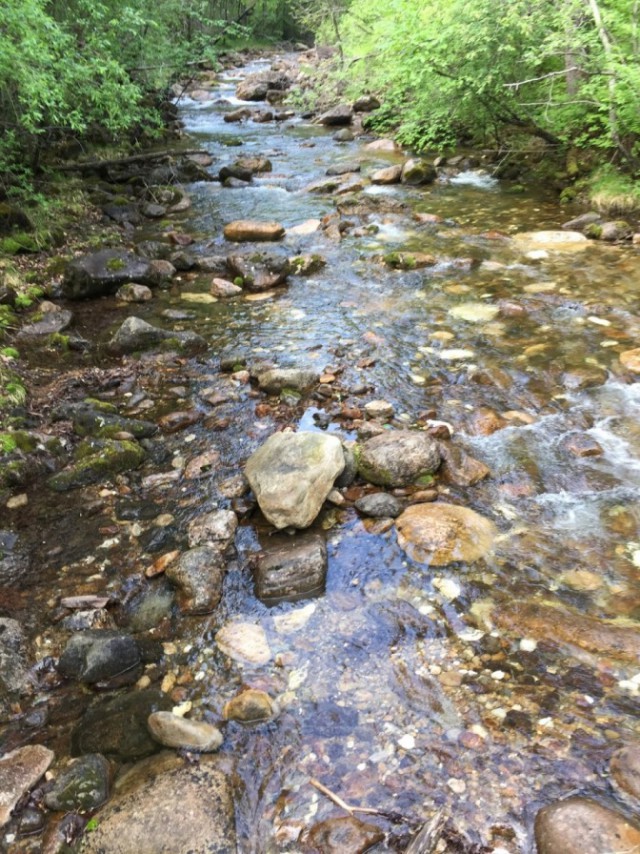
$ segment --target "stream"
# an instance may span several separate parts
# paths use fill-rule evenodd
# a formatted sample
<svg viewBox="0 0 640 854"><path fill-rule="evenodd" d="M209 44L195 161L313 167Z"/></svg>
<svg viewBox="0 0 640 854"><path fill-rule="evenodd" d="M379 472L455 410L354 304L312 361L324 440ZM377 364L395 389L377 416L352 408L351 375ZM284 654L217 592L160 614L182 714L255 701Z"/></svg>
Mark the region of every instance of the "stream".
<svg viewBox="0 0 640 854"><path fill-rule="evenodd" d="M442 809L447 822L438 852L534 852L533 821L539 808L572 794L593 798L628 814L628 803L610 779L609 759L638 733L640 663L635 655L618 656L607 632L612 627L627 629L640 652L640 387L618 358L640 342L638 246L592 242L572 252L535 244L514 234L557 230L579 210L560 206L553 191L515 188L479 167L442 171L430 186L374 185L366 180L374 170L405 161L407 154L372 150L370 135L338 143L334 131L295 115L282 121L225 123L224 114L248 104L234 97L238 80L269 67L269 59L224 72L207 100L181 99L180 116L192 141L213 156L212 174L241 155L269 157L273 167L239 188L204 182L185 186L193 205L172 226L195 237L195 255L227 255L223 226L238 219L278 221L288 230L277 251L323 256L326 266L265 293L210 301L211 273L184 272L149 302L128 308L113 297L70 304L78 331L103 342L130 312L157 326L197 332L209 343L205 353L192 358L153 354L119 360L102 350L66 354L55 367L37 348L28 355L46 385L57 371L67 392L81 368L86 395L116 404L123 415L157 421L174 411L198 411L187 429L155 435L142 468L99 485L55 495L36 482L21 513L5 511L2 524L29 557L30 570L21 583L0 588L2 614L22 621L38 662L31 691L2 724L2 752L38 742L68 757L71 730L99 692L62 679L52 666L70 635L58 608L62 596L111 596L116 626L163 645L164 656L142 677L199 717L219 723L224 704L247 685L276 698L279 712L272 721L250 727L229 721L220 752L233 762L237 849L245 854L304 851L304 830L345 813L308 781L316 780L347 803L401 816L395 824L383 815L359 815L385 831L372 852L404 852L414 832ZM496 549L487 559L438 567L412 560L399 546L394 525L363 518L352 505L363 484L347 487L343 506L325 505L313 528L327 535L327 590L318 598L267 606L256 597L251 570L272 529L237 482L246 459L278 428L326 432L353 442L365 403L388 401L397 428L441 420L451 426L455 443L490 468L491 476L471 486L437 483L438 499L471 508L497 525ZM185 530L194 517L217 508L232 508L241 520L219 607L209 616L180 616L169 581L144 572L163 553L184 547ZM315 368L327 380L310 394L269 397L219 365L230 353L243 363ZM260 625L271 650L267 663L237 662L218 649L214 636L229 623ZM347 195L308 191L331 168L356 162L362 187ZM437 263L423 269L393 270L382 258L402 251L432 254ZM11 827L6 850L40 852L41 833L22 835ZM336 213L351 226L337 239L321 227L296 228ZM190 459L213 451L207 477L179 477ZM160 224L139 225L133 239L159 239Z"/></svg>

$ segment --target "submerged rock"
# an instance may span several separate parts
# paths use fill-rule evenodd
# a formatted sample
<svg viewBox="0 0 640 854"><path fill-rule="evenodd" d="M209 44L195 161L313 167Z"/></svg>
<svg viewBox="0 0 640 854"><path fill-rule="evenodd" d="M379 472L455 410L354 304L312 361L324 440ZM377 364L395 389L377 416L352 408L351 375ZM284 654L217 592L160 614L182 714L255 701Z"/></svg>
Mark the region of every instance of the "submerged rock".
<svg viewBox="0 0 640 854"><path fill-rule="evenodd" d="M224 228L224 235L227 240L237 242L270 241L276 241L281 239L285 233L285 229L281 224L274 222L267 222L247 220L239 220L227 224Z"/></svg>
<svg viewBox="0 0 640 854"><path fill-rule="evenodd" d="M355 506L357 510L365 516L385 518L395 518L402 512L402 506L395 496L381 492L363 496L355 501Z"/></svg>
<svg viewBox="0 0 640 854"><path fill-rule="evenodd" d="M63 676L90 684L106 681L124 674L130 674L130 681L135 681L138 675L139 666L141 661L140 650L136 641L128 635L106 630L89 630L75 635L70 639L58 663L58 670Z"/></svg>
<svg viewBox="0 0 640 854"><path fill-rule="evenodd" d="M54 759L54 752L41 745L29 745L17 749L0 757L0 827L4 826L10 819L12 811L22 796L32 788L45 773Z"/></svg>
<svg viewBox="0 0 640 854"><path fill-rule="evenodd" d="M227 265L231 274L241 280L244 287L250 292L261 292L285 283L290 270L290 264L287 257L262 253L254 253L250 255L235 255L227 257Z"/></svg>
<svg viewBox="0 0 640 854"><path fill-rule="evenodd" d="M621 814L590 799L581 797L573 797L545 807L537 813L535 824L535 836L538 854L622 854L640 849L640 825L628 820Z"/></svg>
<svg viewBox="0 0 640 854"><path fill-rule="evenodd" d="M132 283L128 283L121 286L116 293L116 297L121 300L128 303L143 303L151 300L153 296L151 289L145 285Z"/></svg>
<svg viewBox="0 0 640 854"><path fill-rule="evenodd" d="M324 535L317 533L305 533L292 538L281 535L271 537L260 554L255 573L256 596L268 605L273 605L286 601L297 601L324 593L327 568L327 552Z"/></svg>
<svg viewBox="0 0 640 854"><path fill-rule="evenodd" d="M242 293L242 288L227 280L220 278L213 278L210 288L210 294L216 297L223 298L228 298L236 296Z"/></svg>
<svg viewBox="0 0 640 854"><path fill-rule="evenodd" d="M232 510L216 510L197 517L190 522L188 528L188 539L190 548L202 545L208 545L213 546L223 551L233 542L238 523L237 515Z"/></svg>
<svg viewBox="0 0 640 854"><path fill-rule="evenodd" d="M45 795L44 800L47 807L53 811L88 810L94 810L107 800L109 792L110 766L106 759L100 754L88 754L71 761L70 765L60 772L55 779L52 787Z"/></svg>
<svg viewBox="0 0 640 854"><path fill-rule="evenodd" d="M202 757L197 764L186 764L180 757L162 756L137 766L119 782L112 800L96 815L96 827L84 836L82 854L130 854L134 852L153 854L237 854L231 776L220 768L214 757Z"/></svg>
<svg viewBox="0 0 640 854"><path fill-rule="evenodd" d="M213 611L218 605L222 596L223 581L226 570L225 560L218 549L200 545L182 554L179 560L168 566L165 571L166 577L179 588L178 604L182 613L189 615L205 614Z"/></svg>
<svg viewBox="0 0 640 854"><path fill-rule="evenodd" d="M92 436L104 439L115 438L116 434L125 432L138 439L151 437L158 431L157 425L151 422L126 417L119 415L114 407L108 406L99 401L94 401L89 399L82 403L62 407L56 411L56 417L69 418L73 421L74 430L78 435L83 437Z"/></svg>
<svg viewBox="0 0 640 854"><path fill-rule="evenodd" d="M76 461L48 480L48 486L55 491L61 492L82 487L108 479L114 475L137 468L144 460L146 455L142 447L135 442L110 440L84 440L76 451Z"/></svg>
<svg viewBox="0 0 640 854"><path fill-rule="evenodd" d="M443 503L430 503L410 506L397 518L398 543L411 559L434 566L445 566L454 562L470 563L488 555L493 546L497 530L492 522L467 508Z"/></svg>
<svg viewBox="0 0 640 854"><path fill-rule="evenodd" d="M204 721L197 721L184 718L167 711L159 711L151 714L148 719L148 727L153 738L165 747L184 749L202 753L213 752L222 745L223 737L220 731L211 724Z"/></svg>
<svg viewBox="0 0 640 854"><path fill-rule="evenodd" d="M465 487L472 486L491 475L490 469L483 463L470 456L460 447L449 442L440 442L439 446L442 462L439 472L445 482L458 486Z"/></svg>
<svg viewBox="0 0 640 854"><path fill-rule="evenodd" d="M317 433L302 432L298 433L275 433L249 459L246 465L246 475L262 511L267 519L278 529L287 527L306 528L313 522L332 488L335 480L342 472L345 466L345 458L338 437Z"/></svg>
<svg viewBox="0 0 640 854"><path fill-rule="evenodd" d="M266 664L271 660L272 654L264 629L260 626L252 623L232 622L222 627L215 636L216 644L222 652L231 658L242 663L259 664Z"/></svg>
<svg viewBox="0 0 640 854"><path fill-rule="evenodd" d="M135 282L141 284L154 284L151 264L149 260L122 249L104 249L94 253L75 259L68 264L63 283L63 293L66 298L74 300L98 297L115 293L120 286L128 282Z"/></svg>
<svg viewBox="0 0 640 854"><path fill-rule="evenodd" d="M387 431L370 439L360 446L358 457L358 471L365 480L378 485L390 487L398 487L413 484L421 478L435 472L440 465L441 457L437 441L427 434L417 431L401 430L403 431Z"/></svg>
<svg viewBox="0 0 640 854"><path fill-rule="evenodd" d="M244 723L259 723L270 719L274 716L275 708L272 700L266 692L254 689L246 689L226 703L223 710L223 717L227 720L237 720Z"/></svg>
<svg viewBox="0 0 640 854"><path fill-rule="evenodd" d="M305 838L310 851L326 854L361 854L385 839L385 834L380 828L373 824L363 822L352 816L328 819L312 826Z"/></svg>
<svg viewBox="0 0 640 854"><path fill-rule="evenodd" d="M550 231L525 232L514 235L513 240L516 246L523 251L538 251L543 250L548 251L567 252L582 251L590 245L586 235L576 231Z"/></svg>
<svg viewBox="0 0 640 854"><path fill-rule="evenodd" d="M257 378L258 384L261 389L269 394L277 394L286 389L292 389L296 391L303 392L308 390L319 381L320 374L316 371L312 369L298 368L273 368L258 374Z"/></svg>
<svg viewBox="0 0 640 854"><path fill-rule="evenodd" d="M155 327L139 318L131 316L126 319L110 340L108 344L109 351L114 354L124 354L152 348L160 344L167 345L182 351L195 352L206 349L208 343L199 335L190 331L174 331Z"/></svg>
<svg viewBox="0 0 640 854"><path fill-rule="evenodd" d="M620 790L640 801L640 743L632 742L617 750L612 757L610 765L610 773L615 783Z"/></svg>

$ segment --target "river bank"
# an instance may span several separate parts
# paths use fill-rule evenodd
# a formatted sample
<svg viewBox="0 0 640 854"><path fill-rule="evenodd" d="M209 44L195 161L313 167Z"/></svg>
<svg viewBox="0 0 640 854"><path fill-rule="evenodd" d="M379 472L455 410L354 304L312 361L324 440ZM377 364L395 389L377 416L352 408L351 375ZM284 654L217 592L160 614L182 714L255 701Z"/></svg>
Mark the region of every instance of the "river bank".
<svg viewBox="0 0 640 854"><path fill-rule="evenodd" d="M517 194L475 162L444 163L415 183L401 180L411 153L360 134L357 112L343 128L310 121L284 107L239 98L258 72L281 84L295 60L287 56L199 79L180 109L189 137L212 161L197 156L201 179L169 192L159 174L138 194L135 174L96 184L117 238L89 247L57 273L51 307L31 324L55 323L17 343L32 372L32 390L8 464L28 460L29 470L3 494L2 594L5 769L31 763L24 796L4 828L5 844L15 851L64 851L90 819L82 851L129 850L153 838L153 850L205 850L213 838L226 851L405 851L415 831L443 811L436 851L531 851L541 851L585 850L586 833L626 833L635 841L633 770L636 761L638 480L637 385L637 247L630 241L595 241L562 226L581 210L561 208L548 188ZM345 446L346 481L337 482L307 534L276 534L245 480L246 463L271 437L308 434ZM371 470L372 447L408 432L436 449L431 468L397 476ZM465 524L459 526L446 555L425 538L452 505L489 522L480 551L463 552ZM352 805L378 810L355 821L314 783ZM167 724L183 754L159 753ZM409 456L404 445L390 455L393 469Z"/></svg>

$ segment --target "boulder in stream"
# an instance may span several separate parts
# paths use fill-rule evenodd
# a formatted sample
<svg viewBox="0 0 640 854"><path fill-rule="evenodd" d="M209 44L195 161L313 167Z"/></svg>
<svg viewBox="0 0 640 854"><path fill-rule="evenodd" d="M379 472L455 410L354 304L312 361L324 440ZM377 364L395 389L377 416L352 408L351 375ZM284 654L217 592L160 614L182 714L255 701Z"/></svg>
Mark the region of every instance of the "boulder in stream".
<svg viewBox="0 0 640 854"><path fill-rule="evenodd" d="M538 854L610 854L635 851L640 849L640 825L628 819L620 813L591 799L580 797L572 797L545 807L538 812L535 822L535 837Z"/></svg>
<svg viewBox="0 0 640 854"><path fill-rule="evenodd" d="M153 738L164 746L172 748L183 749L201 753L207 753L214 752L222 745L223 737L220 731L209 722L187 719L167 711L158 711L151 714L148 719L148 728Z"/></svg>
<svg viewBox="0 0 640 854"><path fill-rule="evenodd" d="M101 754L87 754L74 760L55 777L52 788L45 794L44 800L47 807L54 811L93 810L99 807L107 800L109 793L110 767L108 762Z"/></svg>
<svg viewBox="0 0 640 854"><path fill-rule="evenodd" d="M437 175L435 168L425 160L416 158L412 158L404 162L402 169L401 178L402 184L417 185L422 185L432 183L436 179Z"/></svg>
<svg viewBox="0 0 640 854"><path fill-rule="evenodd" d="M320 595L324 592L327 569L327 550L324 535L315 532L300 534L293 538L281 534L269 538L258 558L255 574L256 596L268 605L273 605L287 601L296 601Z"/></svg>
<svg viewBox="0 0 640 854"><path fill-rule="evenodd" d="M98 297L115 293L120 286L128 282L136 282L142 284L154 284L153 269L148 259L140 257L126 250L110 248L98 251L73 260L68 264L63 281L63 295L68 299L75 300Z"/></svg>
<svg viewBox="0 0 640 854"><path fill-rule="evenodd" d="M246 290L253 292L260 292L268 290L279 285L284 284L290 272L290 262L286 256L259 252L248 255L233 255L227 257L227 265L231 274L239 279Z"/></svg>
<svg viewBox="0 0 640 854"><path fill-rule="evenodd" d="M433 474L439 467L441 460L438 442L425 432L409 430L386 431L370 439L360 446L357 454L358 460L358 471L365 480L381 486L398 487L409 485L418 482L421 478Z"/></svg>
<svg viewBox="0 0 640 854"><path fill-rule="evenodd" d="M121 325L111 338L108 344L109 351L114 354L122 354L145 350L155 347L160 344L186 352L196 352L206 349L207 344L204 338L191 331L179 331L167 330L153 326L139 318L130 315Z"/></svg>
<svg viewBox="0 0 640 854"><path fill-rule="evenodd" d="M372 184L384 185L388 185L400 183L402 174L403 167L399 164L391 165L391 166L376 170L371 176L371 180Z"/></svg>
<svg viewBox="0 0 640 854"><path fill-rule="evenodd" d="M132 470L141 465L146 456L145 451L137 442L125 440L84 440L76 450L74 462L48 480L49 489L59 492L79 488L111 478L116 474Z"/></svg>
<svg viewBox="0 0 640 854"><path fill-rule="evenodd" d="M306 528L314 521L333 486L336 478L341 474L345 466L345 460L340 440L336 436L307 432L294 433L275 433L248 460L245 471L248 480L264 515L278 529L289 527Z"/></svg>
<svg viewBox="0 0 640 854"><path fill-rule="evenodd" d="M328 110L317 118L317 123L326 126L334 127L335 126L345 126L351 124L353 117L353 110L351 106L347 104L340 104Z"/></svg>
<svg viewBox="0 0 640 854"><path fill-rule="evenodd" d="M270 394L277 394L286 389L291 389L299 392L303 392L307 391L315 385L319 380L320 374L313 369L308 368L274 368L258 373L257 380L260 389Z"/></svg>
<svg viewBox="0 0 640 854"><path fill-rule="evenodd" d="M222 596L223 581L226 570L225 561L219 549L206 546L201 546L189 550L181 555L180 559L167 567L165 573L168 579L179 588L178 603L182 614L193 615L211 613L218 605Z"/></svg>
<svg viewBox="0 0 640 854"><path fill-rule="evenodd" d="M285 229L280 223L268 221L242 220L238 220L227 224L224 228L224 235L227 240L235 242L267 242L280 240L285 235Z"/></svg>
<svg viewBox="0 0 640 854"><path fill-rule="evenodd" d="M434 566L445 566L454 562L470 563L487 556L492 550L497 533L495 525L488 519L465 507L443 503L429 503L410 506L397 518L398 543L412 560Z"/></svg>

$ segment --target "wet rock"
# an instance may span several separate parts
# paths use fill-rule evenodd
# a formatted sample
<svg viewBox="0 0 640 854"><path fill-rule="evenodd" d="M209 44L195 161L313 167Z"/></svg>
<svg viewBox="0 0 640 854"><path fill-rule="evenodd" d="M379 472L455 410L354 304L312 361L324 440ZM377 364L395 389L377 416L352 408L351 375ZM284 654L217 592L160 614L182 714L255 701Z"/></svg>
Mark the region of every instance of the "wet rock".
<svg viewBox="0 0 640 854"><path fill-rule="evenodd" d="M242 663L259 664L267 664L273 655L264 630L261 626L249 623L234 622L227 624L216 633L215 640L220 650L232 659Z"/></svg>
<svg viewBox="0 0 640 854"><path fill-rule="evenodd" d="M76 461L49 479L47 483L51 490L62 492L107 480L116 474L132 470L142 464L146 455L141 446L132 441L104 440L84 440L76 451Z"/></svg>
<svg viewBox="0 0 640 854"><path fill-rule="evenodd" d="M71 261L66 270L62 288L65 297L72 300L92 298L115 293L120 286L128 282L136 282L142 284L149 284L151 269L149 260L120 249L104 249Z"/></svg>
<svg viewBox="0 0 640 854"><path fill-rule="evenodd" d="M335 481L335 486L341 489L351 486L354 482L357 476L357 461L354 449L348 445L343 445L343 452L345 463L345 468Z"/></svg>
<svg viewBox="0 0 640 854"><path fill-rule="evenodd" d="M12 811L22 796L32 788L45 773L54 759L54 752L41 745L28 745L6 754L0 758L0 827L4 826L9 821Z"/></svg>
<svg viewBox="0 0 640 854"><path fill-rule="evenodd" d="M207 722L187 719L166 711L159 711L151 714L148 719L148 728L153 738L164 746L174 748L206 753L215 751L222 745L223 737L220 731L215 727Z"/></svg>
<svg viewBox="0 0 640 854"><path fill-rule="evenodd" d="M327 263L325 258L318 254L307 254L294 257L290 259L291 271L294 275L305 276L314 274L320 271Z"/></svg>
<svg viewBox="0 0 640 854"><path fill-rule="evenodd" d="M270 241L280 240L285 235L285 229L281 224L274 222L243 220L239 220L227 224L224 228L224 235L227 240L237 242Z"/></svg>
<svg viewBox="0 0 640 854"><path fill-rule="evenodd" d="M350 142L354 140L355 136L353 132L348 128L342 128L333 135L333 139L338 142Z"/></svg>
<svg viewBox="0 0 640 854"><path fill-rule="evenodd" d="M381 105L379 99L372 95L368 94L360 97L353 104L353 112L371 112L377 110Z"/></svg>
<svg viewBox="0 0 640 854"><path fill-rule="evenodd" d="M233 542L238 523L237 517L232 510L217 510L197 517L190 522L188 528L188 540L190 548L203 545L213 546L223 551Z"/></svg>
<svg viewBox="0 0 640 854"><path fill-rule="evenodd" d="M151 260L168 260L172 252L172 248L170 244L152 240L148 240L137 243L136 250L141 257Z"/></svg>
<svg viewBox="0 0 640 854"><path fill-rule="evenodd" d="M411 559L434 566L444 566L457 561L469 563L484 557L491 552L498 531L492 522L467 508L443 503L430 503L410 506L397 518L398 543Z"/></svg>
<svg viewBox="0 0 640 854"><path fill-rule="evenodd" d="M350 162L334 164L326 170L326 176L340 176L352 173L360 172L361 167L359 162L355 161L350 161Z"/></svg>
<svg viewBox="0 0 640 854"><path fill-rule="evenodd" d="M169 413L160 418L158 424L162 431L170 434L179 432L198 423L203 418L203 413L195 408L185 410L181 410Z"/></svg>
<svg viewBox="0 0 640 854"><path fill-rule="evenodd" d="M177 271L184 272L192 270L198 263L194 255L187 251L183 250L179 250L172 253L170 257L171 262Z"/></svg>
<svg viewBox="0 0 640 854"><path fill-rule="evenodd" d="M242 288L225 279L217 278L213 278L210 288L210 294L219 298L228 298L236 296L242 293Z"/></svg>
<svg viewBox="0 0 640 854"><path fill-rule="evenodd" d="M317 123L326 126L343 126L351 124L353 117L353 111L350 105L344 104L340 104L327 111L317 118Z"/></svg>
<svg viewBox="0 0 640 854"><path fill-rule="evenodd" d="M141 208L141 213L146 217L152 219L160 219L167 215L167 208L162 205L156 204L152 202L145 202Z"/></svg>
<svg viewBox="0 0 640 854"><path fill-rule="evenodd" d="M396 518L402 511L402 506L396 497L386 493L376 493L363 496L355 501L355 506L357 510L365 516L385 518Z"/></svg>
<svg viewBox="0 0 640 854"><path fill-rule="evenodd" d="M600 226L599 239L608 242L614 242L631 239L633 232L632 227L626 221L609 221L604 223Z"/></svg>
<svg viewBox="0 0 640 854"><path fill-rule="evenodd" d="M373 846L383 841L385 836L384 832L375 825L363 822L352 816L325 820L312 826L308 833L306 841L309 851L313 854L362 854Z"/></svg>
<svg viewBox="0 0 640 854"><path fill-rule="evenodd" d="M206 349L207 344L204 338L190 331L171 331L155 327L139 318L130 316L122 324L110 340L108 344L109 351L114 354L124 354L149 349L160 344L167 345L182 351L195 352Z"/></svg>
<svg viewBox="0 0 640 854"><path fill-rule="evenodd" d="M247 461L245 473L264 515L277 528L294 527L307 528L317 516L336 479L344 469L345 462L341 443L337 437L318 433L275 433Z"/></svg>
<svg viewBox="0 0 640 854"><path fill-rule="evenodd" d="M74 757L89 753L98 753L123 761L137 760L150 755L159 749L159 745L148 732L147 719L151 713L160 710L168 710L172 704L168 697L155 690L133 692L115 697L103 697L93 704L85 713L72 732L71 752Z"/></svg>
<svg viewBox="0 0 640 854"><path fill-rule="evenodd" d="M272 162L265 157L256 156L252 157L249 156L237 158L235 162L222 168L219 172L219 180L223 182L230 177L249 182L255 174L270 172L272 171Z"/></svg>
<svg viewBox="0 0 640 854"><path fill-rule="evenodd" d="M229 123L237 123L243 121L251 116L251 110L245 107L243 107L236 110L226 113L223 117L224 122Z"/></svg>
<svg viewBox="0 0 640 854"><path fill-rule="evenodd" d="M480 407L473 412L468 421L468 429L471 435L489 436L496 432L509 426L509 422L489 407Z"/></svg>
<svg viewBox="0 0 640 854"><path fill-rule="evenodd" d="M640 847L640 825L629 821L621 814L590 799L579 797L572 797L543 808L538 812L535 822L535 836L538 854L600 854L632 851Z"/></svg>
<svg viewBox="0 0 640 854"><path fill-rule="evenodd" d="M621 353L619 357L621 365L627 370L633 373L640 373L640 348L628 350Z"/></svg>
<svg viewBox="0 0 640 854"><path fill-rule="evenodd" d="M441 460L438 442L424 432L403 430L401 431L387 431L370 439L360 446L358 457L358 471L365 480L378 485L390 487L398 487L412 484L433 473L438 469Z"/></svg>
<svg viewBox="0 0 640 854"><path fill-rule="evenodd" d="M327 552L324 535L317 533L298 534L295 538L277 535L269 539L259 556L255 573L256 596L268 605L273 605L287 601L295 601L320 595L324 592L327 569Z"/></svg>
<svg viewBox="0 0 640 854"><path fill-rule="evenodd" d="M575 231L583 231L588 226L592 224L601 222L601 216L596 212L589 212L578 216L562 225L562 230Z"/></svg>
<svg viewBox="0 0 640 854"><path fill-rule="evenodd" d="M93 436L99 438L115 438L116 434L125 432L138 439L152 437L158 430L157 425L151 422L120 416L115 408L106 406L98 401L93 401L89 399L82 403L62 407L56 411L56 417L70 418L73 422L74 430L78 435L84 437Z"/></svg>
<svg viewBox="0 0 640 854"><path fill-rule="evenodd" d="M320 376L318 372L312 369L298 368L274 368L258 374L257 378L258 384L261 389L269 394L277 394L286 389L292 389L296 391L303 392L307 391L318 382Z"/></svg>
<svg viewBox="0 0 640 854"><path fill-rule="evenodd" d="M83 838L82 854L130 854L135 851L156 854L204 854L209 851L218 854L236 854L235 820L230 775L219 768L214 758L202 757L197 765L185 764L181 757L163 756L133 769L118 785L112 799L97 815L97 826Z"/></svg>
<svg viewBox="0 0 640 854"><path fill-rule="evenodd" d="M50 810L59 811L68 811L77 809L90 810L96 809L107 800L109 793L110 765L101 754L88 754L75 760L57 775L50 790L45 795L44 800L46 805Z"/></svg>
<svg viewBox="0 0 640 854"><path fill-rule="evenodd" d="M365 145L365 149L372 151L395 152L400 151L400 147L393 139L377 139Z"/></svg>
<svg viewBox="0 0 640 854"><path fill-rule="evenodd" d="M227 720L235 720L245 723L257 723L269 720L275 715L275 708L272 700L266 692L254 689L246 689L226 703L223 709L223 717Z"/></svg>
<svg viewBox="0 0 640 854"><path fill-rule="evenodd" d="M127 283L119 288L116 293L116 297L122 301L129 303L143 303L151 300L153 296L151 289L146 286L133 283Z"/></svg>
<svg viewBox="0 0 640 854"><path fill-rule="evenodd" d="M218 274L226 274L227 270L227 261L226 256L220 255L212 255L208 256L197 257L196 265L198 270Z"/></svg>
<svg viewBox="0 0 640 854"><path fill-rule="evenodd" d="M373 184L384 185L388 185L400 183L403 169L402 165L398 164L374 171L371 176L371 181Z"/></svg>
<svg viewBox="0 0 640 854"><path fill-rule="evenodd" d="M132 614L127 624L132 632L141 632L149 630L158 626L170 615L174 601L174 593L168 584L160 584L143 590L140 595L132 600L127 612Z"/></svg>
<svg viewBox="0 0 640 854"><path fill-rule="evenodd" d="M587 457L603 455L604 451L602 447L597 441L587 434L571 434L564 438L561 443L561 447L573 455L579 457Z"/></svg>
<svg viewBox="0 0 640 854"><path fill-rule="evenodd" d="M136 641L128 635L106 630L91 630L74 635L68 642L58 662L58 670L63 676L90 684L106 681L129 673L131 683L135 681L139 674L139 666L141 661L140 650Z"/></svg>
<svg viewBox="0 0 640 854"><path fill-rule="evenodd" d="M36 322L23 326L16 336L16 340L24 340L59 334L63 332L71 325L73 318L72 312L65 310L48 311L42 319Z"/></svg>
<svg viewBox="0 0 640 854"><path fill-rule="evenodd" d="M579 647L597 655L636 662L640 654L640 632L636 628L608 623L595 617L576 613L565 608L542 603L542 602L506 602L492 612L492 619L498 627L517 633L519 636L558 642Z"/></svg>
<svg viewBox="0 0 640 854"><path fill-rule="evenodd" d="M432 183L437 176L436 170L432 165L421 159L411 158L402 165L401 180L403 184L416 185L422 185Z"/></svg>
<svg viewBox="0 0 640 854"><path fill-rule="evenodd" d="M26 685L28 681L28 673L27 640L19 621L6 617L0 617L0 707L7 701L10 695L18 694Z"/></svg>
<svg viewBox="0 0 640 854"><path fill-rule="evenodd" d="M565 372L562 378L564 387L572 391L579 391L603 385L607 380L608 376L607 371L596 366L588 366L581 368L576 368Z"/></svg>
<svg viewBox="0 0 640 854"><path fill-rule="evenodd" d="M640 801L640 743L632 742L622 747L613 754L610 765L610 773L615 783L620 790Z"/></svg>
<svg viewBox="0 0 640 854"><path fill-rule="evenodd" d="M168 566L165 571L166 577L179 588L178 604L182 613L190 615L211 613L218 605L222 596L223 581L226 570L225 561L220 550L206 546L200 546L184 553L179 560Z"/></svg>
<svg viewBox="0 0 640 854"><path fill-rule="evenodd" d="M364 408L366 416L372 419L386 421L392 418L394 414L394 408L392 404L383 400L375 400L367 403Z"/></svg>
<svg viewBox="0 0 640 854"><path fill-rule="evenodd" d="M456 486L467 487L471 486L490 476L491 472L487 466L469 455L457 445L446 442L440 442L439 447L442 463L439 473L445 482Z"/></svg>
<svg viewBox="0 0 640 854"><path fill-rule="evenodd" d="M393 269L403 270L407 270L421 269L435 265L437 259L432 254L417 252L391 252L384 256L384 263Z"/></svg>
<svg viewBox="0 0 640 854"><path fill-rule="evenodd" d="M524 252L535 251L575 252L585 250L589 245L589 241L584 235L576 231L553 231L524 232L514 235L513 240L517 248Z"/></svg>
<svg viewBox="0 0 640 854"><path fill-rule="evenodd" d="M244 287L248 290L254 292L265 291L284 283L290 271L289 259L283 256L271 255L264 253L255 253L247 256L234 255L227 258L228 269L233 276L241 279Z"/></svg>

